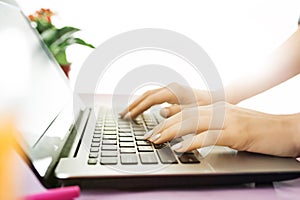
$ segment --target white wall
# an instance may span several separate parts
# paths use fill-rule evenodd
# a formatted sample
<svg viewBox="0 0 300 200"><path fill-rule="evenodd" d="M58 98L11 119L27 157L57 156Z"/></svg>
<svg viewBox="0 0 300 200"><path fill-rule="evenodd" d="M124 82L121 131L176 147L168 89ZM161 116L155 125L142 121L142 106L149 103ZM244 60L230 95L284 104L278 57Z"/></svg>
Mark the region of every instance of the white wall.
<svg viewBox="0 0 300 200"><path fill-rule="evenodd" d="M169 29L184 34L202 46L213 60L217 67L225 85L244 74L257 70L263 66L263 62L273 50L295 31L299 15L300 1L296 0L226 0L213 0L209 1L199 0L153 0L149 1L143 0L109 0L105 1L87 0L83 1L73 0L20 0L18 1L27 15L42 7L51 9L58 14L55 22L58 26L63 25L71 25L82 29L78 36L97 46L114 35L127 31L139 28L160 28ZM300 76L291 80L270 91L242 103L241 105L267 112L279 113L300 112L300 96L297 92L300 85ZM82 63L92 50L78 46L74 46L68 50L69 59L72 63L71 80L73 85ZM113 90L114 79L118 79L122 74L115 75L108 74L106 86L102 92L108 93ZM192 85L197 88L197 80Z"/></svg>

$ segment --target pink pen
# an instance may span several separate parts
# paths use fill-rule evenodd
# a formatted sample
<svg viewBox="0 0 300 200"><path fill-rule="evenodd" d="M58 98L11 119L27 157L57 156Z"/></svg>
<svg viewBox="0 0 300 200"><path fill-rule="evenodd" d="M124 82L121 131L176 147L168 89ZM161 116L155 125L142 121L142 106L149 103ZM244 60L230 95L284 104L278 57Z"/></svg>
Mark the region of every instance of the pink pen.
<svg viewBox="0 0 300 200"><path fill-rule="evenodd" d="M36 194L29 195L22 199L27 200L71 200L74 198L78 197L80 194L80 190L79 186L72 186L68 187L65 187L53 189L50 189L45 192Z"/></svg>

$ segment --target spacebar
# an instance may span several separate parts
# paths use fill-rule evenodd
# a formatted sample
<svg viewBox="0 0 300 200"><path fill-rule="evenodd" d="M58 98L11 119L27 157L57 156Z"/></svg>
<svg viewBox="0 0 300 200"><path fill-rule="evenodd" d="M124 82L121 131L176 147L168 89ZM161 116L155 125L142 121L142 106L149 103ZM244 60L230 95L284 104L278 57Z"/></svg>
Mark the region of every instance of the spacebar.
<svg viewBox="0 0 300 200"><path fill-rule="evenodd" d="M167 164L178 163L172 151L169 147L163 147L165 148L157 149L157 153L160 159L163 164Z"/></svg>

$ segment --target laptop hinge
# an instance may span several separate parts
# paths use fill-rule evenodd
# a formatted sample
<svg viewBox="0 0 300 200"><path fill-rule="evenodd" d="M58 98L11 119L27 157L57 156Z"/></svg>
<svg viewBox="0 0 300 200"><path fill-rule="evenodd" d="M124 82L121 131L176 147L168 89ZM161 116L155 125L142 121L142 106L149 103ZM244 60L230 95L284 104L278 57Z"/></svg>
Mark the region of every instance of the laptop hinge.
<svg viewBox="0 0 300 200"><path fill-rule="evenodd" d="M65 157L76 157L77 153L78 150L81 143L81 140L83 136L83 134L91 112L91 111L90 107L89 109L86 109L80 113L75 123L72 128L69 136L63 148L62 154L61 154L60 158Z"/></svg>

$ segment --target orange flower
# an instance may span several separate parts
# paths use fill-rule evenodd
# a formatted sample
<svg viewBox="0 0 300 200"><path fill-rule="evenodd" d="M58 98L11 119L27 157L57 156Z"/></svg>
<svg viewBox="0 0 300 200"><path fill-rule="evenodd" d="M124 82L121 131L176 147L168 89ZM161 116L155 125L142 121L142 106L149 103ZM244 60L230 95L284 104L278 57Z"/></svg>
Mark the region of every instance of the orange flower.
<svg viewBox="0 0 300 200"><path fill-rule="evenodd" d="M30 20L31 21L35 21L36 19L33 15L29 15L28 17Z"/></svg>
<svg viewBox="0 0 300 200"><path fill-rule="evenodd" d="M30 15L28 16L31 21L44 20L49 22L50 24L51 22L51 18L54 14L50 9L46 9L42 8L41 9L35 12L34 15Z"/></svg>

